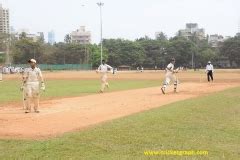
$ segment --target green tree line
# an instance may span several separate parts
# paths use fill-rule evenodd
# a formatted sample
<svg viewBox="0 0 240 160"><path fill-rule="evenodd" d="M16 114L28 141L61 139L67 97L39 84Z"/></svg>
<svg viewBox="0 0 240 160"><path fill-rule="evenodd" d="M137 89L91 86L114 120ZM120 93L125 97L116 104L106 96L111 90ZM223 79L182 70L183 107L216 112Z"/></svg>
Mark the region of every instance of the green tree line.
<svg viewBox="0 0 240 160"><path fill-rule="evenodd" d="M111 66L118 67L124 65L134 68L140 66L147 68L153 68L156 66L159 68L164 68L171 58L175 57L178 66L199 68L204 67L209 60L221 67L220 61L223 59L228 60L232 66L240 67L240 37L238 36L231 38L220 44L218 48L212 48L208 43L208 39L201 40L194 36L188 39L178 36L168 39L163 33L155 39L152 39L146 36L133 41L122 39L103 39L103 56ZM15 37L11 37L10 50L11 60L13 64L24 64L28 59L33 58L37 59L38 63L45 64L90 64L94 67L98 66L100 62L100 46L97 44L78 44L72 43L67 35L64 42L56 43L52 45L43 42L45 40L34 41L26 37L27 36L23 33L17 40ZM6 39L7 35L0 34L0 51L3 52L6 50ZM0 63L4 63L4 57L0 56Z"/></svg>

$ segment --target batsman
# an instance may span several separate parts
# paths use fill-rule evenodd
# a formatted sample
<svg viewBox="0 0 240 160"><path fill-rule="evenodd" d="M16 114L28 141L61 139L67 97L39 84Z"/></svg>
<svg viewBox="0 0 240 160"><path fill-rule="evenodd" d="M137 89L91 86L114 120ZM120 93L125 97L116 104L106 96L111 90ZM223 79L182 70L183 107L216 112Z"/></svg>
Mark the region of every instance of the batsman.
<svg viewBox="0 0 240 160"><path fill-rule="evenodd" d="M25 113L30 113L31 111L31 103L33 100L34 107L34 111L35 113L39 113L39 105L40 93L40 89L44 91L45 90L45 86L42 74L40 69L36 66L37 63L35 59L30 59L28 62L30 66L30 67L25 69L24 71L23 78L23 85L20 89L24 89L26 101L25 100L26 104Z"/></svg>
<svg viewBox="0 0 240 160"><path fill-rule="evenodd" d="M170 63L168 64L166 69L165 72L166 70L165 79L163 85L161 89L161 90L163 94L167 93L165 92L167 87L170 83L172 80L174 83L174 93L176 93L177 92L178 80L175 74L176 72L177 74L179 69L174 70L175 60L176 59L172 58Z"/></svg>
<svg viewBox="0 0 240 160"><path fill-rule="evenodd" d="M101 73L101 86L100 93L103 93L106 87L109 87L109 84L107 80L107 76L108 70L114 71L113 70L113 68L111 66L107 65L105 60L102 60L102 64L100 65L96 71L97 73Z"/></svg>

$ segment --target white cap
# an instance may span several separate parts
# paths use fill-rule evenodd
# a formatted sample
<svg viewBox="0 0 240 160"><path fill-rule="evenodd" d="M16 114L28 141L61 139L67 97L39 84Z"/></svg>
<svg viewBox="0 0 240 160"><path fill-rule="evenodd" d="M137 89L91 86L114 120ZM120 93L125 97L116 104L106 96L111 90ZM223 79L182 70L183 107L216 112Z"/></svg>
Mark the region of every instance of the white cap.
<svg viewBox="0 0 240 160"><path fill-rule="evenodd" d="M35 59L31 59L27 62L32 63L30 62L34 63L38 63L37 62Z"/></svg>
<svg viewBox="0 0 240 160"><path fill-rule="evenodd" d="M211 61L208 61L208 63L211 63Z"/></svg>

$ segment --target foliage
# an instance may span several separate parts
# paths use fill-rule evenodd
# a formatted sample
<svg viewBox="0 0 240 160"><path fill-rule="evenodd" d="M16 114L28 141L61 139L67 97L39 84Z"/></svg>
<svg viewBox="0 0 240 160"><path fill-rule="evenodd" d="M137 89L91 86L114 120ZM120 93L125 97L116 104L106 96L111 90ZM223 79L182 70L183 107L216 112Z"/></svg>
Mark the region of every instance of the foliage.
<svg viewBox="0 0 240 160"><path fill-rule="evenodd" d="M139 65L142 65L144 60L145 54L144 56L144 51L142 47L139 43L130 41L129 40L115 39L117 40L111 39L107 40L104 40L103 43L109 54L109 64L111 64L114 66L126 65L135 67Z"/></svg>
<svg viewBox="0 0 240 160"><path fill-rule="evenodd" d="M39 63L43 63L42 59L43 55L43 46L38 42L34 42L28 39L23 38L16 42L16 43L14 47L12 53L13 51L13 63L17 64L21 64L26 63L29 59L33 58L37 59Z"/></svg>
<svg viewBox="0 0 240 160"><path fill-rule="evenodd" d="M233 62L236 62L239 67L240 65L240 36L236 36L236 37L228 39L228 40L223 43L221 48L220 49L220 54L226 57L230 60L231 66Z"/></svg>
<svg viewBox="0 0 240 160"><path fill-rule="evenodd" d="M212 48L208 43L207 39L200 39L195 35L194 35L188 39L180 36L176 36L168 40L165 34L161 32L158 35L156 39L152 39L146 36L133 41L121 39L103 39L103 58L108 61L109 64L115 67L118 67L122 65L126 65L134 68L142 66L146 68L152 68L156 67L164 69L172 56L176 59L176 66L181 66L192 67L192 56L194 61L194 67L204 67L208 60L215 62L222 57L225 57L230 60L231 64L235 63L240 64L240 38L236 36L222 43L220 48ZM30 58L36 58L39 63L52 64L83 64L85 63L92 64L93 67L97 67L100 63L100 45L94 44L81 44L71 43L71 36L66 34L65 43L61 42L53 45L46 44L41 41L34 42L33 40L26 37L26 33L23 32L19 37L19 39L12 37L11 40L10 52L12 56L13 63L19 64L24 63ZM1 51L6 51L6 41L9 36L7 35L0 34L0 47ZM3 62L3 57L0 58Z"/></svg>

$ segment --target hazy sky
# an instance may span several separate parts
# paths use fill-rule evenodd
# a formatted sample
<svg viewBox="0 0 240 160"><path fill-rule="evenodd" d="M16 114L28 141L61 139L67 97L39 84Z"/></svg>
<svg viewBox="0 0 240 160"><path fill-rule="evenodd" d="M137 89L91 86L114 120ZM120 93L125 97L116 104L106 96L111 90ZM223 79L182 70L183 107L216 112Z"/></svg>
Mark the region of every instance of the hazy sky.
<svg viewBox="0 0 240 160"><path fill-rule="evenodd" d="M240 0L101 0L104 2L103 15L103 38L114 38L135 39L147 35L153 38L156 31L162 31L168 35L168 37L174 36L179 29L185 28L185 23L191 22L195 22L199 24L199 27L205 28L207 34L221 34L225 36L234 36L238 30L238 28L240 17ZM53 29L55 32L57 41L63 41L65 35L73 30L76 30L79 26L84 25L92 32L92 36L93 42L99 42L100 37L99 20L99 8L96 4L98 0L0 0L4 7L10 9L10 17L11 25L17 30L23 28L27 28L32 32L42 31L46 33Z"/></svg>

